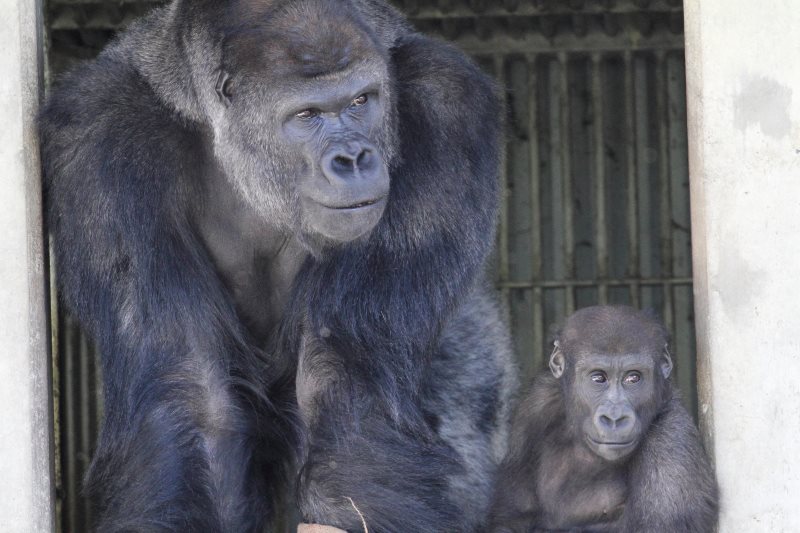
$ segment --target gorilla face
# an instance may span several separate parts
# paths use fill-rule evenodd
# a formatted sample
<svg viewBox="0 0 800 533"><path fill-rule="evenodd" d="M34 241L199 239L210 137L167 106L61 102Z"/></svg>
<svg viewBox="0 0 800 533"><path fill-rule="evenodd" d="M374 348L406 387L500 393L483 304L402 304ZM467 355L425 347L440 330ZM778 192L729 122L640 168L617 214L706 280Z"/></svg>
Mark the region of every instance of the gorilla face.
<svg viewBox="0 0 800 533"><path fill-rule="evenodd" d="M379 84L368 76L351 73L341 80L322 88L311 88L286 102L292 111L284 117L282 131L287 141L306 161L308 170L301 175L296 185L298 193L304 231L322 236L334 242L346 242L357 238L372 230L383 213L389 191L389 174L386 162L372 132L381 129L384 106Z"/></svg>
<svg viewBox="0 0 800 533"><path fill-rule="evenodd" d="M593 354L579 359L575 366L573 378L573 392L575 399L574 411L579 411L580 425L586 444L596 455L610 462L620 461L628 457L636 450L649 423L651 409L646 408L657 395L654 365L649 354L612 355L606 354Z"/></svg>
<svg viewBox="0 0 800 533"><path fill-rule="evenodd" d="M550 369L555 378L562 380L568 422L576 442L582 442L597 456L611 463L623 461L631 456L638 448L652 421L669 397L669 376L673 367L667 347L666 332L661 325L645 313L626 307L595 306L582 309L569 318L555 345L550 361Z"/></svg>
<svg viewBox="0 0 800 533"><path fill-rule="evenodd" d="M223 48L223 64L215 84L219 107L213 121L215 154L225 174L256 212L288 233L297 234L311 251L356 240L369 234L383 215L389 192L389 167L395 141L392 94L387 57L367 30L355 21L325 7L333 4L300 2L289 4L231 38Z"/></svg>

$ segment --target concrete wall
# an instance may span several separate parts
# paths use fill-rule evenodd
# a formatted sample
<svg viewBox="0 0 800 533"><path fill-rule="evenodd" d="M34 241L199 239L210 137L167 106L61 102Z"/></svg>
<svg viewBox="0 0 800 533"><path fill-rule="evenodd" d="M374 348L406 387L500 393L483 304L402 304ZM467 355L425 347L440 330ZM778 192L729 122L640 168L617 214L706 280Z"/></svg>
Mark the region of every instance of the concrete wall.
<svg viewBox="0 0 800 533"><path fill-rule="evenodd" d="M800 532L800 280L800 5L796 0L685 0L685 19L695 295L698 338L700 405L704 432L716 463L722 494L721 532Z"/></svg>
<svg viewBox="0 0 800 533"><path fill-rule="evenodd" d="M46 314L47 310L46 281L41 215L41 185L35 123L41 92L42 41L41 2L37 0L0 0L0 160L0 530L10 533L51 532L54 526L53 511L50 381Z"/></svg>

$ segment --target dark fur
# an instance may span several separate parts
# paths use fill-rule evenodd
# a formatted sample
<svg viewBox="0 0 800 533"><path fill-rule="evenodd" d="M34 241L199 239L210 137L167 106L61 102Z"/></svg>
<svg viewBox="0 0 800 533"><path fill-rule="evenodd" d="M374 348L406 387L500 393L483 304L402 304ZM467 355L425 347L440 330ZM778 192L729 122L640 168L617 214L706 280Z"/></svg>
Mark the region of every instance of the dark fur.
<svg viewBox="0 0 800 533"><path fill-rule="evenodd" d="M370 237L322 250L293 232L292 175L272 175L266 183L255 182L276 220L272 230L252 237L282 252L289 238L301 243L288 254L302 265L279 296L268 265L240 287L225 274L201 227L242 223L238 210L210 205L207 187L231 188L211 147L213 79L225 42L240 47L229 56L246 64L271 37L269 20L280 1L227 2L178 0L133 25L99 56L62 79L43 111L41 126L48 209L63 300L97 342L103 357L105 419L87 485L99 511L98 531L259 531L295 485L304 519L355 530L362 527L348 497L364 515L371 531L469 531L485 517L494 465L504 451L507 396L513 384L506 332L479 278L492 243L498 196L497 168L500 111L491 82L455 49L414 33L393 10L378 0L309 1L310 14L342 12L353 21L335 28L344 36L318 44L324 50L342 45L340 57L372 51L389 61L393 99L381 147L391 164L391 189L385 213ZM260 75L266 91L279 82L281 63L269 63ZM339 63L311 57L308 77ZM287 164L281 153L266 153L272 164ZM369 35L348 51L347 37ZM318 37L316 32L297 36L302 43ZM262 119L270 118L266 99Z"/></svg>
<svg viewBox="0 0 800 533"><path fill-rule="evenodd" d="M576 411L573 388L574 366L580 358L593 353L638 354L645 365L659 365L659 356L668 340L664 327L647 314L627 307L597 307L582 309L567 320L566 325L558 334L556 350L562 350L566 360L566 369L560 380L549 371L540 374L518 406L513 419L508 455L500 469L491 515L491 531L516 533L554 531L544 524L564 524L557 531L590 532L711 533L717 521L718 499L716 481L693 422L667 378L663 379L655 372L655 393L649 401L639 404L636 415L644 421L644 435L631 455L619 461L609 462L594 454L585 443L583 430L569 413ZM607 496L616 497L621 494L624 502L620 507L609 506L607 515L597 514L595 509L602 509ZM545 493L543 486L558 486L555 492Z"/></svg>

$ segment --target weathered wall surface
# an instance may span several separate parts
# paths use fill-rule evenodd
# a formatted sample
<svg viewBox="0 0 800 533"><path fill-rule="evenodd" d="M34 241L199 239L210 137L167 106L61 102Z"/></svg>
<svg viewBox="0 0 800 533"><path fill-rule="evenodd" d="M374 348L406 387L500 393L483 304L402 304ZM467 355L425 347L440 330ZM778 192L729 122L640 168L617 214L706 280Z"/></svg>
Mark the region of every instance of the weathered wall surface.
<svg viewBox="0 0 800 533"><path fill-rule="evenodd" d="M41 2L28 0L0 0L0 170L0 530L11 533L48 532L53 530L51 448L51 419L48 346L46 318L47 306L41 214L41 189L38 146L35 129L35 118L40 100L42 43Z"/></svg>
<svg viewBox="0 0 800 533"><path fill-rule="evenodd" d="M800 461L798 455L800 436L800 38L800 10L794 0L685 0L685 18L694 271L701 416L722 491L721 532L800 532Z"/></svg>

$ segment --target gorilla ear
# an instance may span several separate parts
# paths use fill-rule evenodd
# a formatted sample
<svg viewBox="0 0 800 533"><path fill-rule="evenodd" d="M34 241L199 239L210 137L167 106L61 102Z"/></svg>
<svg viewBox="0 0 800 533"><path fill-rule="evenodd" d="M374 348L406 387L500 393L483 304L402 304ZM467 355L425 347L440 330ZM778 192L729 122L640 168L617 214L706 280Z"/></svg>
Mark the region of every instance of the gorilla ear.
<svg viewBox="0 0 800 533"><path fill-rule="evenodd" d="M220 69L215 87L216 92L221 103L227 108L230 104L230 100L233 93L233 82L225 69Z"/></svg>
<svg viewBox="0 0 800 533"><path fill-rule="evenodd" d="M554 344L554 348L549 361L549 366L552 373L554 377L558 379L564 374L565 368L565 358L560 348L559 342L555 340Z"/></svg>
<svg viewBox="0 0 800 533"><path fill-rule="evenodd" d="M668 378L671 373L673 367L673 363L671 357L668 346L668 344L665 344L663 350L662 357L660 361L660 367L662 374L665 379Z"/></svg>

